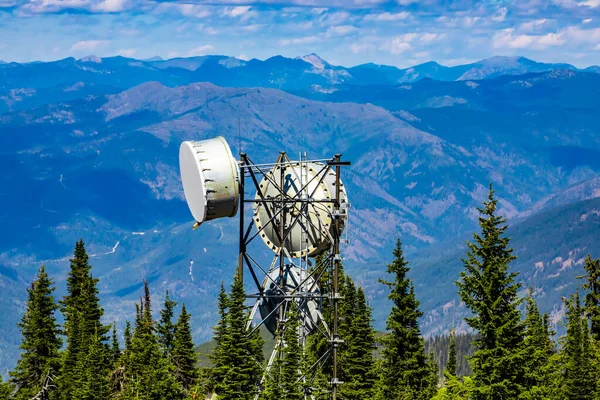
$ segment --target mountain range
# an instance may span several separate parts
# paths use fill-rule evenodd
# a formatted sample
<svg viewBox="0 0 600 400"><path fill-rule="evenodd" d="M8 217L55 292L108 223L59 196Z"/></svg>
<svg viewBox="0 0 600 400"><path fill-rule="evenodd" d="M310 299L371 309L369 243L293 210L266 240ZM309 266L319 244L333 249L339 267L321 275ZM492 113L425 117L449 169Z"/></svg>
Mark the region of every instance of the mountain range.
<svg viewBox="0 0 600 400"><path fill-rule="evenodd" d="M558 322L564 312L559 298L573 291L585 253L600 254L597 242L600 188L600 75L595 68L579 69L567 64L542 64L523 58L496 57L468 65L447 67L432 62L405 69L367 64L349 68L334 66L313 54L293 59L278 56L265 60L241 60L224 56L139 60L120 57L68 59L51 62L0 64L0 155L1 177L0 287L5 295L0 298L0 373L15 365L19 336L16 324L22 312L28 283L43 262L57 282L57 296L64 294L68 261L74 242L81 237L85 240L106 310L106 321L123 326L125 318L131 318L144 278L149 281L158 305L166 288L192 312L195 340L208 339L214 322L216 294L222 280L229 281L237 245L236 219L210 221L195 231L182 193L177 158L180 141L225 136L236 155L241 149L258 162L273 162L281 149L292 156L303 150L316 159L339 152L353 163L343 177L352 204L347 244L343 250L347 270L366 288L378 328L382 328L387 308L383 288L375 282L383 275L396 237L401 235L425 316L422 321L425 335L461 326L465 311L458 301L453 280L458 279L465 241L477 225L477 207L487 194L487 184L492 181L500 201L500 211L509 218L517 260L514 264L526 287L533 286L541 307ZM258 257L269 258L268 250L257 247Z"/></svg>

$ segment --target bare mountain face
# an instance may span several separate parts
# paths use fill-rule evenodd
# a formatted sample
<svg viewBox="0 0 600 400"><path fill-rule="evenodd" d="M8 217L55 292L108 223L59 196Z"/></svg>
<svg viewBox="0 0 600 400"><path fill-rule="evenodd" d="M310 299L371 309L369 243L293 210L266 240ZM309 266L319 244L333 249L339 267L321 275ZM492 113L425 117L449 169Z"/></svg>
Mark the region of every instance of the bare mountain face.
<svg viewBox="0 0 600 400"><path fill-rule="evenodd" d="M3 186L0 190L3 228L0 232L0 287L7 295L0 298L1 316L0 372L14 365L18 342L16 323L23 309L26 286L42 262L56 279L61 296L74 241L82 237L87 244L109 322L131 318L143 279L149 279L157 304L167 288L192 311L195 339L208 339L215 320L215 302L219 284L232 276L237 242L236 219L212 221L193 232L179 179L177 149L182 140L225 136L237 154L240 148L258 162L274 161L280 150L287 150L292 158L302 150L314 158L329 157L338 152L354 163L343 178L352 204L348 246L344 250L346 267L367 289L381 329L387 308L382 289L375 282L383 273L396 237L401 236L413 265L412 275L425 312L424 333L438 332L458 323L465 310L460 309L452 281L458 278L462 249L456 247L476 226L476 207L486 196L488 182L493 182L500 198L501 212L527 228L514 228L517 267L528 284L536 285L544 311L560 310L560 296L573 290L572 278L581 268L580 259L585 252L599 253L592 227L600 208L593 202L577 202L600 197L598 176L600 75L564 68L513 76L538 63L487 61L479 78L500 75L504 64L507 75L492 79L455 81L476 66L451 76L400 84L388 76L392 67L377 67L378 86L362 80L354 68L335 67L313 54L301 59L238 60L226 57L161 60L102 59L94 58L22 65L13 63L0 66L0 162ZM579 204L571 211L551 211L572 203ZM238 116L242 135L238 138Z"/></svg>

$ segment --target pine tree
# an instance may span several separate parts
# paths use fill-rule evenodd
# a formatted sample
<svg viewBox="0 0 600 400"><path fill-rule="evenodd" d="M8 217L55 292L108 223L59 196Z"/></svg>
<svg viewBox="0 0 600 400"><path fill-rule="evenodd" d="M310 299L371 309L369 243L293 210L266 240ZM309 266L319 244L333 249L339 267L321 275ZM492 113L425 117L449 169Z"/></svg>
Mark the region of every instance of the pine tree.
<svg viewBox="0 0 600 400"><path fill-rule="evenodd" d="M124 332L124 338L125 348L126 350L130 350L131 348L131 342L132 336L131 329L131 325L129 321L126 321L126 324Z"/></svg>
<svg viewBox="0 0 600 400"><path fill-rule="evenodd" d="M175 400L184 398L181 387L171 373L172 366L164 356L159 344L158 338L155 333L155 325L152 319L151 297L148 284L144 280L144 294L141 305L136 305L136 327L131 338L131 343L124 361L124 375L128 378L123 392L120 396L125 399L148 400Z"/></svg>
<svg viewBox="0 0 600 400"><path fill-rule="evenodd" d="M121 353L117 336L116 325L116 323L113 323L112 332L112 341L110 351L110 362L113 367L116 366L120 357Z"/></svg>
<svg viewBox="0 0 600 400"><path fill-rule="evenodd" d="M280 384L283 391L282 395L282 400L303 400L304 396L302 384L299 380L302 367L302 349L299 340L298 332L299 328L299 313L297 305L295 301L289 302L289 309L287 313L282 336L284 345L281 350L281 379Z"/></svg>
<svg viewBox="0 0 600 400"><path fill-rule="evenodd" d="M435 392L435 385L437 377L432 374L432 369L424 350L424 345L417 320L424 314L418 309L419 303L415 297L413 284L406 275L409 270L408 263L405 261L401 247L401 241L398 239L394 252L394 261L388 265L387 271L394 278L392 282L381 280L390 290L388 297L392 302L392 310L386 321L386 327L389 333L383 340L384 348L382 354L381 374L378 387L377 398L382 400L409 399L430 399Z"/></svg>
<svg viewBox="0 0 600 400"><path fill-rule="evenodd" d="M344 338L346 345L343 352L343 357L345 376L344 375L345 382L340 388L340 397L347 400L359 400L372 398L376 379L375 362L373 352L375 345L375 332L371 324L372 322L371 309L367 303L365 294L362 288L359 287L356 293L354 304L354 316L348 333ZM348 277L347 285L351 291L354 286ZM348 300L344 298L344 303Z"/></svg>
<svg viewBox="0 0 600 400"><path fill-rule="evenodd" d="M224 370L225 374L218 395L220 400L240 400L251 399L255 396L262 373L257 366L257 361L262 364L262 360L255 359L262 356L255 353L257 347L249 335L246 328L247 316L245 305L245 293L243 283L240 275L236 273L229 298L227 317L227 334L223 339Z"/></svg>
<svg viewBox="0 0 600 400"><path fill-rule="evenodd" d="M78 361L76 370L78 379L77 384L73 390L74 398L82 400L104 400L108 398L109 389L108 384L108 376L106 367L107 363L107 353L104 345L100 340L99 336L96 334L87 340L85 340L90 343L87 347L87 354L81 355Z"/></svg>
<svg viewBox="0 0 600 400"><path fill-rule="evenodd" d="M225 339L227 335L227 320L228 298L223 284L221 284L220 292L218 298L218 306L219 320L213 331L213 339L215 343L215 346L209 356L209 358L212 363L212 368L210 372L211 380L212 384L210 389L219 393L224 379L226 367L226 356L224 349Z"/></svg>
<svg viewBox="0 0 600 400"><path fill-rule="evenodd" d="M461 280L457 282L461 299L474 316L466 318L467 324L480 333L480 337L475 342L477 350L470 360L475 388L473 394L473 399L517 399L523 390L525 372L524 368L525 364L523 347L524 328L518 308L520 303L517 293L521 285L514 282L518 274L509 272L509 265L515 258L509 246L509 239L502 236L507 228L506 219L496 214L497 201L494 196L494 192L491 185L487 201L483 203L484 207L478 209L481 214L478 221L482 231L481 235L474 234L474 243L467 242L468 248L467 258L463 260L466 271L461 272Z"/></svg>
<svg viewBox="0 0 600 400"><path fill-rule="evenodd" d="M9 400L10 396L12 395L13 389L12 385L8 382L3 382L2 376L0 373L0 400Z"/></svg>
<svg viewBox="0 0 600 400"><path fill-rule="evenodd" d="M450 340L448 356L448 361L446 365L445 371L449 374L453 376L457 376L457 365L456 342L456 334L453 329L450 333Z"/></svg>
<svg viewBox="0 0 600 400"><path fill-rule="evenodd" d="M52 294L55 289L43 265L38 272L37 277L28 290L28 297L25 312L19 324L22 336L22 342L20 347L23 351L14 371L10 373L11 379L17 390L15 399L30 399L39 393L42 387L42 383L47 375L58 375L60 366L59 350L61 346L60 331L54 315L58 307Z"/></svg>
<svg viewBox="0 0 600 400"><path fill-rule="evenodd" d="M600 259L593 260L589 254L585 260L584 267L587 275L579 278L584 278L588 281L583 284L583 288L588 291L585 297L585 303L586 311L591 323L591 333L594 339L595 340L600 342Z"/></svg>
<svg viewBox="0 0 600 400"><path fill-rule="evenodd" d="M175 327L172 320L174 315L173 310L178 303L170 299L168 289L165 294L165 300L163 308L160 313L161 314L161 318L157 326L158 337L164 353L167 358L171 359L174 345Z"/></svg>
<svg viewBox="0 0 600 400"><path fill-rule="evenodd" d="M82 371L77 368L78 362L82 357L87 357L92 338L96 335L103 344L107 339L106 335L111 328L102 324L101 319L104 312L99 303L97 284L98 280L91 275L91 267L88 263L88 257L82 239L76 243L73 259L70 260L71 266L67 282L67 296L61 301L66 337L67 346L62 367L62 372L59 387L61 397L66 400L74 399L74 391L78 382L85 378L80 375ZM106 364L102 366L106 371L109 367L109 357L100 357ZM104 352L108 351L108 347L104 345Z"/></svg>
<svg viewBox="0 0 600 400"><path fill-rule="evenodd" d="M580 303L579 291L564 301L568 310L566 314L567 324L567 329L565 337L563 339L563 348L561 353L563 374L561 383L562 393L561 398L565 400L590 400L595 399L595 395L598 388L597 383L598 377L594 377L594 370L592 362L593 356L591 352L590 337L587 321L584 316L584 311Z"/></svg>
<svg viewBox="0 0 600 400"><path fill-rule="evenodd" d="M190 313L189 315L183 303L181 312L178 320L174 327L174 335L172 349L172 358L175 368L175 375L185 391L189 390L196 382L198 375L198 371L196 365L197 357L194 350L194 344L192 338L190 323Z"/></svg>

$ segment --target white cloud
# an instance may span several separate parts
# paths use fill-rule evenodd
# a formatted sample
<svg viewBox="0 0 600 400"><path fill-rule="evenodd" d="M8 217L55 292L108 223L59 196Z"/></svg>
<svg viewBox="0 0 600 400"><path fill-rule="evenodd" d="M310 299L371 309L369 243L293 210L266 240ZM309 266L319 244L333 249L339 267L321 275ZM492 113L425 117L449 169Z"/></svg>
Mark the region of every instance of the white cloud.
<svg viewBox="0 0 600 400"><path fill-rule="evenodd" d="M411 42L418 35L410 33L408 34L404 34L385 42L382 47L383 50L386 50L395 55L404 53L412 48L409 42Z"/></svg>
<svg viewBox="0 0 600 400"><path fill-rule="evenodd" d="M132 57L136 54L137 50L134 48L130 48L128 49L121 49L117 52L122 56L127 57Z"/></svg>
<svg viewBox="0 0 600 400"><path fill-rule="evenodd" d="M342 25L338 26L335 26L329 27L325 33L326 37L335 36L345 36L352 33L356 32L358 29L355 27L351 25Z"/></svg>
<svg viewBox="0 0 600 400"><path fill-rule="evenodd" d="M598 46L597 44L595 48L593 49L598 50L600 51L600 44L598 44Z"/></svg>
<svg viewBox="0 0 600 400"><path fill-rule="evenodd" d="M364 42L356 42L358 43L353 43L350 47L350 49L353 54L357 54L371 51L375 49L375 47L373 44Z"/></svg>
<svg viewBox="0 0 600 400"><path fill-rule="evenodd" d="M600 7L600 0L589 0L579 3L580 6L586 6L591 8L595 8Z"/></svg>
<svg viewBox="0 0 600 400"><path fill-rule="evenodd" d="M108 12L106 13L119 12L124 11L130 7L129 0L104 0L91 6L91 10L97 12Z"/></svg>
<svg viewBox="0 0 600 400"><path fill-rule="evenodd" d="M515 34L513 28L507 28L495 34L492 39L492 44L494 48L524 49L529 48L538 50L542 50L552 46L559 46L565 44L566 40L562 33L550 33L543 35L537 35Z"/></svg>
<svg viewBox="0 0 600 400"><path fill-rule="evenodd" d="M497 22L501 22L505 20L508 9L505 7L501 7L492 18L492 20Z"/></svg>
<svg viewBox="0 0 600 400"><path fill-rule="evenodd" d="M188 56L197 56L204 55L209 52L212 52L216 49L211 45L203 45L192 49L188 52Z"/></svg>
<svg viewBox="0 0 600 400"><path fill-rule="evenodd" d="M88 52L93 51L106 46L110 42L106 40L86 40L84 41L80 41L71 46L70 52Z"/></svg>
<svg viewBox="0 0 600 400"><path fill-rule="evenodd" d="M250 56L249 58L248 56L244 54L241 54L236 57L236 58L242 60L246 61L250 60Z"/></svg>
<svg viewBox="0 0 600 400"><path fill-rule="evenodd" d="M251 17L258 16L258 13L253 10L252 11L250 6L237 6L235 7L227 7L223 12L224 15L234 18L240 17L240 21L245 21L251 18Z"/></svg>
<svg viewBox="0 0 600 400"><path fill-rule="evenodd" d="M186 17L203 18L210 16L212 14L209 8L201 5L188 4L176 3L170 3L160 2L154 10L156 14L161 14L166 12L179 14Z"/></svg>
<svg viewBox="0 0 600 400"><path fill-rule="evenodd" d="M317 42L320 40L317 36L307 36L305 37L296 38L290 39L283 39L279 41L280 46L296 45L309 44Z"/></svg>
<svg viewBox="0 0 600 400"><path fill-rule="evenodd" d="M265 24L251 24L242 27L243 30L249 32L256 32L262 29L267 25Z"/></svg>
<svg viewBox="0 0 600 400"><path fill-rule="evenodd" d="M544 26L547 22L549 20L545 19L539 19L535 20L523 23L519 26L519 30L523 32L530 32L538 30Z"/></svg>
<svg viewBox="0 0 600 400"><path fill-rule="evenodd" d="M365 20L370 21L396 21L405 19L410 16L410 12L402 11L404 12L392 13L387 12L376 14L369 14L364 17Z"/></svg>
<svg viewBox="0 0 600 400"><path fill-rule="evenodd" d="M423 33L420 38L420 41L425 43L429 43L440 40L444 39L447 35L444 33L440 34L436 33Z"/></svg>
<svg viewBox="0 0 600 400"><path fill-rule="evenodd" d="M585 19L581 22L584 24L587 24L593 21L592 20L591 18L587 18L589 19Z"/></svg>

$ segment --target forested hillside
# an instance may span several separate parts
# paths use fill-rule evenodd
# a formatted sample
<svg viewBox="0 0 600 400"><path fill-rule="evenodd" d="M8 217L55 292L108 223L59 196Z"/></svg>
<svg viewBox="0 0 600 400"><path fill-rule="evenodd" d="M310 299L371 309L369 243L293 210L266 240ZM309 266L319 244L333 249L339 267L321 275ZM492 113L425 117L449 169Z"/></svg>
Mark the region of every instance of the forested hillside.
<svg viewBox="0 0 600 400"><path fill-rule="evenodd" d="M25 312L19 325L21 336L21 355L7 383L0 383L0 399L196 399L217 397L226 400L275 399L331 398L333 383L340 399L455 399L541 398L553 400L592 400L600 397L600 260L587 256L584 261L584 271L575 294L564 298L566 313L564 333L557 338L548 314L539 312L533 289L524 287L520 274L511 268L515 259L506 219L498 213L498 201L490 184L489 194L478 211L478 227L468 244L456 290L471 314L464 321L474 334L459 336L451 325L450 336L424 341L418 321L423 315L416 295L419 289L408 276L411 267L398 238L385 278L378 281L391 306L384 333L378 336L373 325L372 311L362 287L356 284L348 272L340 271L340 317L339 336L324 337L315 331L304 341L300 340L298 300L292 297L284 319L278 322L275 338L277 354L272 364L267 364L264 355L265 341L252 323L248 327L248 310L243 280L237 272L228 291L223 283L219 291L217 312L219 319L213 330L214 344L209 354L210 364L201 367L192 337L191 319L184 303L179 306L166 291L158 314L147 282L143 282L139 303L135 302L135 318L120 333L114 324L103 323L104 309L100 304L98 284L82 239L76 243L67 280L67 294L58 300L54 294L54 280L42 265L29 288ZM329 272L320 275L318 283L323 293L323 322L332 324L333 289ZM339 347L339 382L330 379L333 366L328 345L330 341Z"/></svg>

